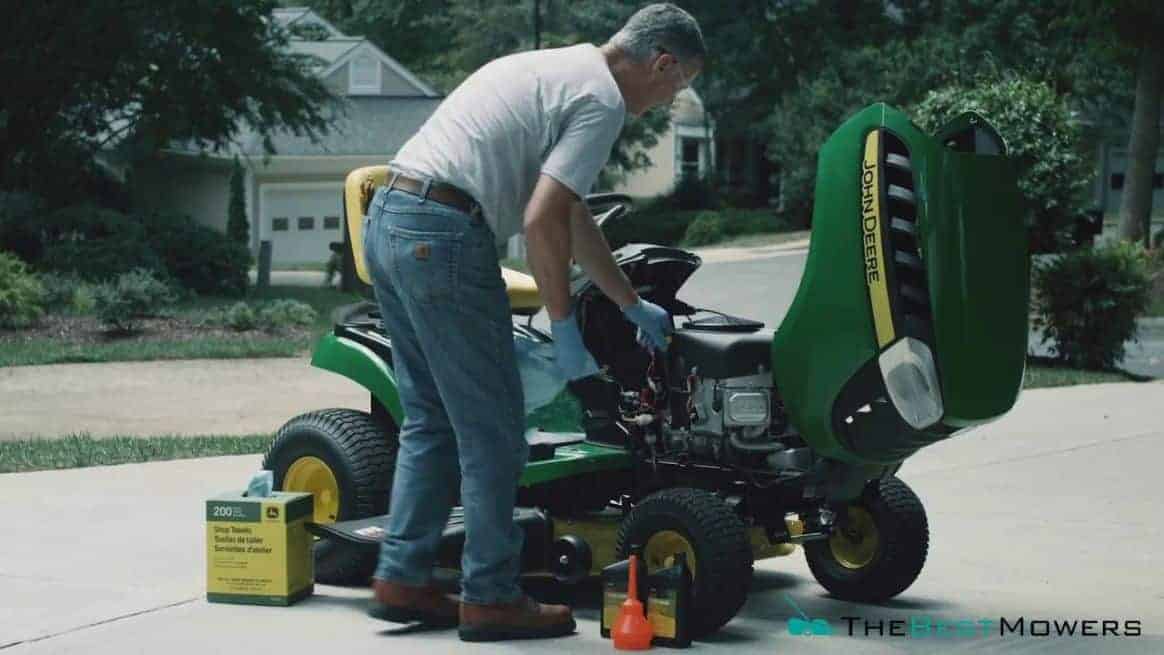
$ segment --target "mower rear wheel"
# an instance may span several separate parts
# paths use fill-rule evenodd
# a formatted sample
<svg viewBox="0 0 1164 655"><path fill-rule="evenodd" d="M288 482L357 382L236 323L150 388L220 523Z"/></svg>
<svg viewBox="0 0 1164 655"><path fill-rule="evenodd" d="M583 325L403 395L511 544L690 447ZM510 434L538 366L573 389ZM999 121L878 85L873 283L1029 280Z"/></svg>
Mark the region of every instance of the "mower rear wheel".
<svg viewBox="0 0 1164 655"><path fill-rule="evenodd" d="M804 546L808 565L817 581L835 596L843 600L861 602L880 602L900 594L914 582L924 566L928 549L928 523L921 501L901 479L893 478L870 481L860 498L847 508L847 521L839 522L837 529L828 540L808 542Z"/></svg>
<svg viewBox="0 0 1164 655"><path fill-rule="evenodd" d="M745 602L752 574L753 556L745 525L733 508L712 492L692 488L670 488L656 492L638 503L623 521L618 535L617 550L620 560L627 557L633 544L640 547L648 573L672 565L675 553L684 552L693 576L690 613L691 635L697 638L713 633L733 618Z"/></svg>
<svg viewBox="0 0 1164 655"><path fill-rule="evenodd" d="M313 523L328 523L364 518L386 513L391 489L398 443L398 428L390 420L380 423L367 413L349 409L329 409L304 414L289 420L278 432L263 461L263 468L273 472L275 490L306 491L313 493L314 510ZM314 545L315 579L322 584L365 584L371 576L376 564L376 551L322 539Z"/></svg>

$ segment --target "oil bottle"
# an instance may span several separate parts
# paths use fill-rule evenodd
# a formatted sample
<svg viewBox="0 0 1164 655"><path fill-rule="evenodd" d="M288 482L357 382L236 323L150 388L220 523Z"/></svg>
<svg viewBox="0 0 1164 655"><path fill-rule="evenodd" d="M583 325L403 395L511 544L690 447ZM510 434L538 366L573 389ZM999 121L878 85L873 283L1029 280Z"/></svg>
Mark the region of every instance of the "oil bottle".
<svg viewBox="0 0 1164 655"><path fill-rule="evenodd" d="M691 643L690 630L690 601L692 577L686 559L686 553L675 553L672 565L658 570L648 576L647 604L646 611L654 635L652 644L680 648L689 647Z"/></svg>
<svg viewBox="0 0 1164 655"><path fill-rule="evenodd" d="M600 630L602 638L610 638L610 631L617 619L621 606L626 599L629 577L629 559L616 562L602 569L602 608ZM638 598L646 604L647 579L646 568L638 545L631 545L629 552L637 555L637 568Z"/></svg>

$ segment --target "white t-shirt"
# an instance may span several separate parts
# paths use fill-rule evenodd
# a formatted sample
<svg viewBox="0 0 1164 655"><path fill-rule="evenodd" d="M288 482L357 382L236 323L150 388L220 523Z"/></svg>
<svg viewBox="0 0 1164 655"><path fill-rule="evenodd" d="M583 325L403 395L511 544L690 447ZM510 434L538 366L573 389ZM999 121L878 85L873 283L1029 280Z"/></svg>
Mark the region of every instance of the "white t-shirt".
<svg viewBox="0 0 1164 655"><path fill-rule="evenodd" d="M391 162L392 167L412 177L426 177L453 185L472 195L480 204L499 244L522 230L524 210L541 172L551 176L582 197L589 193L626 119L625 103L600 49L590 43L568 47L524 52L496 59L472 74L446 98L415 135L408 140Z"/></svg>

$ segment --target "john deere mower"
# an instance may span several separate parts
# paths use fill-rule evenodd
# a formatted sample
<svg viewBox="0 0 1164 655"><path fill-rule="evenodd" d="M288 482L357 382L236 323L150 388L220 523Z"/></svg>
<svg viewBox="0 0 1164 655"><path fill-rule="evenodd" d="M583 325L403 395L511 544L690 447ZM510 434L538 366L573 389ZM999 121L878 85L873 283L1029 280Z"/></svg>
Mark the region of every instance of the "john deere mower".
<svg viewBox="0 0 1164 655"><path fill-rule="evenodd" d="M1028 258L1016 174L1003 140L980 115L965 114L931 137L894 109L879 103L856 114L834 132L819 152L810 250L797 296L775 330L756 321L686 304L678 293L702 262L684 249L648 244L626 244L613 255L641 295L671 311L675 321L674 339L665 356L643 350L619 310L579 271L570 285L585 343L604 371L569 386L583 410L577 433L528 432L532 452L521 483L515 521L525 529L524 567L571 583L593 575L640 544L649 570L666 566L682 551L692 570L692 634L707 635L731 620L745 601L755 560L804 552L813 576L835 597L851 601L879 602L906 591L924 567L929 537L926 513L916 494L896 475L905 460L920 449L996 419L1013 407L1021 387L1027 342ZM403 420L393 370L392 345L372 304L351 307L316 347L311 364L352 379L370 392L368 410L328 409L296 416L281 428L264 461L278 488L315 494L316 579L325 583L365 583L374 569L393 477L398 427ZM358 274L368 280L362 257L362 218L375 188L385 182L385 166L352 171L345 184L346 227ZM532 277L505 270L516 337L545 342L550 338L528 320L542 307ZM464 535L462 514L456 509L445 532L441 562L456 568ZM613 220L628 210L620 197L592 197L599 220Z"/></svg>

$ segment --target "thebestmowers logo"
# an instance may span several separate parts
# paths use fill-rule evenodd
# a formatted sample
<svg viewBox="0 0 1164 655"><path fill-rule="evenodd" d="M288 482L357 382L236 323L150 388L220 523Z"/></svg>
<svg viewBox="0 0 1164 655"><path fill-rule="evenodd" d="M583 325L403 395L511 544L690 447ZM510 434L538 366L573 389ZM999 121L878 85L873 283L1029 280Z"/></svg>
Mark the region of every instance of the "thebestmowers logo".
<svg viewBox="0 0 1164 655"><path fill-rule="evenodd" d="M1142 621L1134 619L1051 619L1020 616L1016 618L1009 617L970 619L944 619L928 615L910 616L900 619L870 619L854 616L841 616L837 625L823 618L811 618L785 593L784 598L797 614L788 620L788 633L798 636L828 636L836 634L851 636L905 638L978 638L996 635L1003 637L1073 637L1092 638L1115 637L1142 637Z"/></svg>

